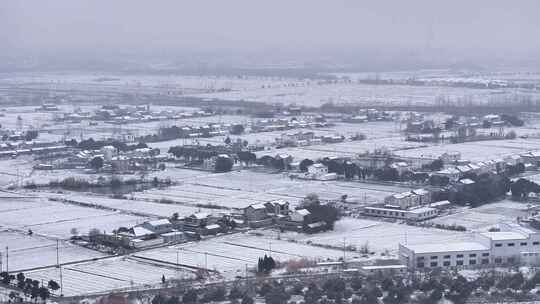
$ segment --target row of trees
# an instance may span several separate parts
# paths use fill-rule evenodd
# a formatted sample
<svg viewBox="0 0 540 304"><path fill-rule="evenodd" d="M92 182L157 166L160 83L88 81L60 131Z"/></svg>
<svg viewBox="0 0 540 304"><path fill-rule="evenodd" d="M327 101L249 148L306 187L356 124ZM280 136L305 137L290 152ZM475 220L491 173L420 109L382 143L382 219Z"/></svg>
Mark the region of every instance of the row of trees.
<svg viewBox="0 0 540 304"><path fill-rule="evenodd" d="M262 257L258 259L257 272L260 273L265 273L267 274L271 272L277 265L275 261L272 257L265 254L264 257Z"/></svg>
<svg viewBox="0 0 540 304"><path fill-rule="evenodd" d="M521 178L516 181L512 182L510 186L510 190L513 198L516 199L523 199L528 197L530 193L536 193L536 194L540 193L540 185L534 182L527 179L526 179Z"/></svg>
<svg viewBox="0 0 540 304"><path fill-rule="evenodd" d="M45 302L50 296L50 290L55 291L60 290L60 285L56 281L52 280L48 281L47 285L41 285L40 281L31 279L25 277L24 273L18 273L16 276L5 272L0 273L0 277L2 284L7 285L15 285L18 289L22 291L25 298L29 298L35 301L41 299ZM16 302L14 301L22 302L22 298L19 293L15 292L11 292L9 295L10 300Z"/></svg>
<svg viewBox="0 0 540 304"><path fill-rule="evenodd" d="M83 150L98 150L105 146L111 146L115 147L118 151L125 152L132 151L136 149L148 148L147 144L140 142L136 144L132 144L130 145L120 141L102 140L97 141L91 138L77 142L74 138L69 141L65 142L68 145L79 148Z"/></svg>

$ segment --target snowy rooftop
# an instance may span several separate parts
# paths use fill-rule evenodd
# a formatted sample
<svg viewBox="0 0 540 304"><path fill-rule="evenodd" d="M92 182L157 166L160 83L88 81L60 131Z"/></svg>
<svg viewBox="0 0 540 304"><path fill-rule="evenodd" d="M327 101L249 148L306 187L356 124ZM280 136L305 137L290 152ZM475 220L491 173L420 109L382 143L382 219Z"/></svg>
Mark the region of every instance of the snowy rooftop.
<svg viewBox="0 0 540 304"><path fill-rule="evenodd" d="M419 207L421 208L417 208L408 210L408 212L415 214L420 214L426 212L435 211L436 209L428 207Z"/></svg>
<svg viewBox="0 0 540 304"><path fill-rule="evenodd" d="M300 210L295 211L299 214L303 216L306 216L310 214L310 212L306 209L298 209Z"/></svg>
<svg viewBox="0 0 540 304"><path fill-rule="evenodd" d="M168 225L170 225L170 221L166 219L159 219L161 220L156 220L150 221L147 223L153 226Z"/></svg>
<svg viewBox="0 0 540 304"><path fill-rule="evenodd" d="M434 243L426 244L402 245L413 251L417 254L435 253L454 252L468 251L489 250L489 248L482 244L477 242L457 242L455 243L446 243L432 244Z"/></svg>
<svg viewBox="0 0 540 304"><path fill-rule="evenodd" d="M528 237L523 234L517 232L513 232L509 231L511 232L488 232L480 234L494 241L513 240L524 240L528 238Z"/></svg>

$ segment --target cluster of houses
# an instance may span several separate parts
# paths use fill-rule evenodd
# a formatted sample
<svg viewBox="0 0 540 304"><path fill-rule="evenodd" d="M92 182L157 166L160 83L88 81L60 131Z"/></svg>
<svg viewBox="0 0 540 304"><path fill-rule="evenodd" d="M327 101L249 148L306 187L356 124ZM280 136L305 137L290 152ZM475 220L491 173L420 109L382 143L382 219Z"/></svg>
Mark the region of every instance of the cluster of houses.
<svg viewBox="0 0 540 304"><path fill-rule="evenodd" d="M503 158L477 162L471 162L466 160L456 159L452 159L452 161L444 161L445 167L441 170L433 173L433 175L445 177L448 177L451 182L459 182L466 174L471 173L480 174L490 172L503 172L507 167L522 164L526 170L535 170L540 162L540 151L531 151L525 153L509 155Z"/></svg>
<svg viewBox="0 0 540 304"><path fill-rule="evenodd" d="M120 227L112 233L96 233L89 235L91 242L116 247L138 249L166 244L181 243L200 239L204 236L209 236L227 232L239 228L257 228L275 226L284 231L293 231L309 233L315 233L326 229L327 225L324 221L315 221L307 209L289 210L289 203L283 200L275 200L269 202L250 205L242 210L242 213L230 214L213 214L202 212L198 212L183 218L160 219L146 222L130 228Z"/></svg>
<svg viewBox="0 0 540 304"><path fill-rule="evenodd" d="M317 128L326 127L329 125L324 121L313 119L307 118L299 120L297 119L266 119L257 121L252 123L250 127L252 132L261 132L282 131L301 128Z"/></svg>
<svg viewBox="0 0 540 304"><path fill-rule="evenodd" d="M70 148L63 144L52 142L25 141L24 141L19 142L10 142L12 143L5 142L0 144L0 157L17 157L18 155L35 154L42 154L66 151L70 150Z"/></svg>
<svg viewBox="0 0 540 304"><path fill-rule="evenodd" d="M375 109L364 109L359 111L356 115L347 115L342 118L343 122L352 123L362 123L372 121L390 121L394 119L394 118L390 112L382 111Z"/></svg>
<svg viewBox="0 0 540 304"><path fill-rule="evenodd" d="M276 138L276 145L279 147L288 147L307 146L320 144L325 143L337 143L345 141L345 137L341 135L331 135L315 136L315 133L311 131L303 132L305 131L300 131L295 133L283 133L280 137Z"/></svg>
<svg viewBox="0 0 540 304"><path fill-rule="evenodd" d="M315 233L326 229L327 223L320 221L315 221L311 213L306 209L290 210L288 202L281 200L270 201L270 202L251 205L244 209L244 216L246 225L252 228L257 228L275 225L281 230L286 231L293 231L309 233Z"/></svg>
<svg viewBox="0 0 540 304"><path fill-rule="evenodd" d="M169 110L153 111L150 109L150 105L142 105L121 107L117 105L105 105L91 113L90 111L84 112L79 108L71 113L65 113L61 116L57 114L56 119L60 121L80 122L84 120L95 121L104 121L112 123L129 123L155 121L174 119L190 118L194 117L209 116L213 115L213 113L203 111L185 112L177 112ZM41 111L51 111L51 110L40 108Z"/></svg>
<svg viewBox="0 0 540 304"><path fill-rule="evenodd" d="M160 154L160 149L144 148L140 148L125 152L121 152L113 146L104 146L99 150L93 151L83 150L76 153L59 162L52 164L39 164L34 167L41 170L53 169L82 169L91 167L90 163L95 157L99 157L103 159L103 164L102 171L120 172L143 171L156 169L166 156Z"/></svg>
<svg viewBox="0 0 540 304"><path fill-rule="evenodd" d="M448 201L444 201L432 202L432 195L430 191L425 189L416 189L414 190L408 191L391 195L385 198L384 203L371 205L364 207L363 213L368 216L391 218L409 221L421 221L436 217L440 212L440 211L450 207L451 203Z"/></svg>

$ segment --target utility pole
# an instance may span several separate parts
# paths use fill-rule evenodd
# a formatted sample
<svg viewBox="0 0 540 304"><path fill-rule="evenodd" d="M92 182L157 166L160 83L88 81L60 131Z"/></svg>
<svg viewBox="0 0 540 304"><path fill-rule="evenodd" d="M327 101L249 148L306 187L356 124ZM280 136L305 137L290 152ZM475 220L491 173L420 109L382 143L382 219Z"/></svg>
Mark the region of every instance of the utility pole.
<svg viewBox="0 0 540 304"><path fill-rule="evenodd" d="M62 270L61 266L59 266L59 270L60 284L60 291L61 289L60 295L63 296L63 281Z"/></svg>
<svg viewBox="0 0 540 304"><path fill-rule="evenodd" d="M6 246L6 273L10 274L9 273L9 255L8 246Z"/></svg>
<svg viewBox="0 0 540 304"><path fill-rule="evenodd" d="M205 254L205 269L208 270L207 261L207 252L203 253Z"/></svg>
<svg viewBox="0 0 540 304"><path fill-rule="evenodd" d="M57 267L61 266L60 265L59 260L59 241L57 238L56 243L56 259Z"/></svg>
<svg viewBox="0 0 540 304"><path fill-rule="evenodd" d="M346 239L344 236L343 241L343 264L345 264L346 254Z"/></svg>

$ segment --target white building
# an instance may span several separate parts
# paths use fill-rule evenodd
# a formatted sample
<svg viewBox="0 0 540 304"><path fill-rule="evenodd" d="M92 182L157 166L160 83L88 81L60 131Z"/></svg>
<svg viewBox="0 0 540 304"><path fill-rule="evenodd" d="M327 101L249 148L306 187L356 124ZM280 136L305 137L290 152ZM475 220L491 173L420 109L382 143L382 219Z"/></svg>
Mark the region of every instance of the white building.
<svg viewBox="0 0 540 304"><path fill-rule="evenodd" d="M399 257L402 263L414 269L423 268L476 266L481 265L514 265L518 263L531 265L536 265L540 264L540 233L536 231L517 225L508 225L508 231L490 232L476 234L474 240L468 242L425 244L399 245Z"/></svg>
<svg viewBox="0 0 540 304"><path fill-rule="evenodd" d="M319 163L317 163L308 167L308 171L307 174L310 178L318 180L333 180L337 179L337 174L335 173L328 173L328 167L323 164Z"/></svg>
<svg viewBox="0 0 540 304"><path fill-rule="evenodd" d="M405 220L416 221L420 221L432 218L438 216L438 210L434 208L427 207L423 207L412 209L406 210L397 208L375 207L364 207L364 214L371 216L393 218Z"/></svg>

